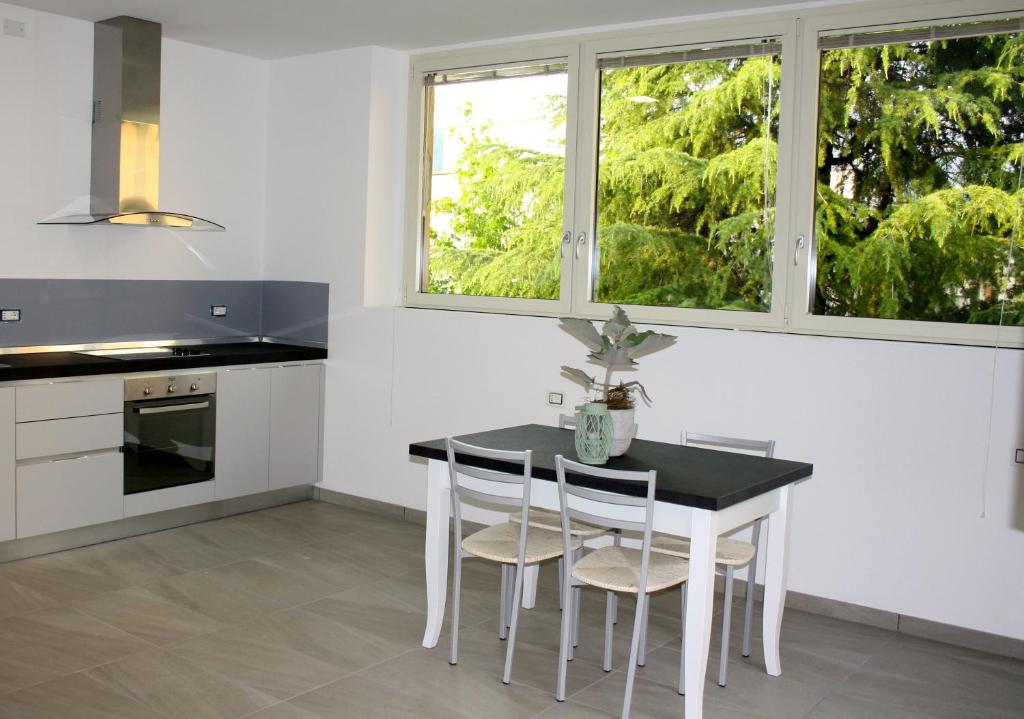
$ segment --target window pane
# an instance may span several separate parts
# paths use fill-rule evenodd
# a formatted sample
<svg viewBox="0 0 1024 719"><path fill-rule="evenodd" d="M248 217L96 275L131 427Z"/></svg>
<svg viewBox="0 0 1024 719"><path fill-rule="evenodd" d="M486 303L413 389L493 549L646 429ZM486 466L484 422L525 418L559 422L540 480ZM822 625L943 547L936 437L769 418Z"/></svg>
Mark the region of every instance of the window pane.
<svg viewBox="0 0 1024 719"><path fill-rule="evenodd" d="M821 51L815 232L817 252L815 314L960 323L999 323L1001 302L1006 299L1007 321L1023 323L1020 270L1007 263L1009 247L1021 215L1019 181L1024 144L1024 95L1022 91L1024 46L1019 34L978 34L979 26L960 25L949 28L915 29L879 34L873 45L870 34L854 37L862 47ZM823 38L822 47L833 48L839 43L833 38Z"/></svg>
<svg viewBox="0 0 1024 719"><path fill-rule="evenodd" d="M775 216L776 158L779 100L779 46L764 44L756 55L748 48L718 48L701 53L675 53L670 57L624 58L618 68L613 61L602 62L601 83L597 218L598 258L592 298L599 302L654 306L769 311L771 302L771 279ZM705 59L679 61L681 56L694 54Z"/></svg>
<svg viewBox="0 0 1024 719"><path fill-rule="evenodd" d="M430 153L425 184L421 291L438 294L557 299L560 294L560 243L563 221L567 92L568 82L565 64L500 70L489 77L480 72L427 77L427 147Z"/></svg>

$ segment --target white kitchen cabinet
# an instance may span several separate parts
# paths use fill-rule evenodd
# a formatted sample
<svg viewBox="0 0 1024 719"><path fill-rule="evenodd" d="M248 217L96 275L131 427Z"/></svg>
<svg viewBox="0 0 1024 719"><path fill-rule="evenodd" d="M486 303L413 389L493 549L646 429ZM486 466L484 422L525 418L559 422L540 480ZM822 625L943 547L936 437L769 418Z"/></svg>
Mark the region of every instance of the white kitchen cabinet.
<svg viewBox="0 0 1024 719"><path fill-rule="evenodd" d="M123 458L118 450L108 450L70 459L22 464L17 467L17 537L22 538L117 520L123 518Z"/></svg>
<svg viewBox="0 0 1024 719"><path fill-rule="evenodd" d="M118 413L123 411L123 381L119 379L105 379L103 380L74 380L22 386L17 387L17 423L94 415Z"/></svg>
<svg viewBox="0 0 1024 719"><path fill-rule="evenodd" d="M0 388L0 542L16 538L16 484L15 461L15 390L11 388Z"/></svg>
<svg viewBox="0 0 1024 719"><path fill-rule="evenodd" d="M298 365L271 368L269 483L271 489L316 483L319 479L320 417L322 365Z"/></svg>
<svg viewBox="0 0 1024 719"><path fill-rule="evenodd" d="M218 371L215 469L216 499L225 499L269 491L269 455L271 384L271 368L222 370Z"/></svg>

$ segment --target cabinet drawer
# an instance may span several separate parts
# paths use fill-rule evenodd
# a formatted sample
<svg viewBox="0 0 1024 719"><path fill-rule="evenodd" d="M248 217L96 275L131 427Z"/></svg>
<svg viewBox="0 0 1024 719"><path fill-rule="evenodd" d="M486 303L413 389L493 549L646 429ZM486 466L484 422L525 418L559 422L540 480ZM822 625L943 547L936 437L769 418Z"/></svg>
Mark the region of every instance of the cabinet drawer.
<svg viewBox="0 0 1024 719"><path fill-rule="evenodd" d="M114 414L25 423L16 425L16 458L20 460L69 454L77 454L120 447L123 443L123 414Z"/></svg>
<svg viewBox="0 0 1024 719"><path fill-rule="evenodd" d="M117 520L123 518L123 472L122 455L116 451L73 459L22 465L17 468L17 537L21 538Z"/></svg>
<svg viewBox="0 0 1024 719"><path fill-rule="evenodd" d="M16 422L24 422L115 413L123 411L123 381L119 379L103 380L77 381L25 386L16 388Z"/></svg>

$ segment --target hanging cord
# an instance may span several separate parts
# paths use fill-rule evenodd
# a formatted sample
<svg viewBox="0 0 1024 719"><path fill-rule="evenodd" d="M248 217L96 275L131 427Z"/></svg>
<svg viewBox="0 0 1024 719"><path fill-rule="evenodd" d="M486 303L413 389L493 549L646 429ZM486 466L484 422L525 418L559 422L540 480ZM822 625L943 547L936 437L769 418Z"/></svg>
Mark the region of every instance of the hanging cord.
<svg viewBox="0 0 1024 719"><path fill-rule="evenodd" d="M998 327L993 354L990 387L990 398L986 438L986 447L983 472L981 478L981 505L980 518L985 519L987 515L987 489L992 441L993 416L994 412L998 358L1006 308L1006 297L1004 292L1001 302ZM1009 279L1012 268L1015 262L1015 251L1020 230L1020 226L1022 209L1020 199L1020 193L1024 176L1024 163L1021 164L1018 170L1017 201L1017 210L1015 214L1013 231L1011 237L1005 269L1005 276Z"/></svg>

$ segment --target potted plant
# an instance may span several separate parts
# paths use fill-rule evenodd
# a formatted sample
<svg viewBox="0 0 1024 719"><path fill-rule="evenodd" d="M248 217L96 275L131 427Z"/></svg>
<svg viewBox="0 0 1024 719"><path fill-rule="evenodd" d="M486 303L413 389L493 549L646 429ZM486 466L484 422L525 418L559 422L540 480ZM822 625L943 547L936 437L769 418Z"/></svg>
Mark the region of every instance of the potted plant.
<svg viewBox="0 0 1024 719"><path fill-rule="evenodd" d="M603 383L582 370L566 366L561 367L563 375L580 384L589 392L598 392L595 401L605 402L612 416L614 440L610 456L619 456L626 451L635 433L635 410L637 393L648 405L651 401L644 387L637 381L612 383L613 372L632 369L637 365L636 358L664 349L675 343L676 336L650 331L640 332L620 307L615 305L611 318L604 323L600 334L591 321L577 318L560 318L561 328L582 342L590 351L588 359L605 368Z"/></svg>

